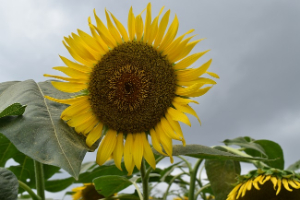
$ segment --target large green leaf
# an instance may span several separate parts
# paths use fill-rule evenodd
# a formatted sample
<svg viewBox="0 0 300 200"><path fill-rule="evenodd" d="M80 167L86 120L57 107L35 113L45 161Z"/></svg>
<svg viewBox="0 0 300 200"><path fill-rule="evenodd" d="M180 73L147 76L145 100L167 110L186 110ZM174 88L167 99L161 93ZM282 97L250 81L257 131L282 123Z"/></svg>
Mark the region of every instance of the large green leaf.
<svg viewBox="0 0 300 200"><path fill-rule="evenodd" d="M14 174L10 171L4 168L1 168L0 166L0 199L3 200L16 200L17 198L19 185L18 180Z"/></svg>
<svg viewBox="0 0 300 200"><path fill-rule="evenodd" d="M232 140L227 139L223 141L224 144L229 145L236 145L245 148L255 150L258 152L262 153L261 154L266 156L265 149L258 144L254 142L256 140L254 140L249 137L237 137L239 138L231 139Z"/></svg>
<svg viewBox="0 0 300 200"><path fill-rule="evenodd" d="M99 177L94 179L93 182L98 193L103 195L106 197L113 195L115 193L117 193L122 190L126 188L132 184L132 182L126 178L122 176L112 175L107 175L109 176L105 176Z"/></svg>
<svg viewBox="0 0 300 200"><path fill-rule="evenodd" d="M225 200L230 191L234 188L234 183L236 183L236 177L240 174L241 170L239 161L229 160L215 160L207 159L205 162L205 167L208 179L209 179L211 186L212 189L216 200Z"/></svg>
<svg viewBox="0 0 300 200"><path fill-rule="evenodd" d="M34 163L32 159L19 151L16 148L5 136L0 133L0 167L4 167L7 161L11 158L16 162L18 163L18 165L10 166L8 169L12 171L16 175L18 179L30 186L31 188L35 188L35 182ZM54 174L59 172L60 169L61 168L49 165L44 164L46 165L43 165L45 181L54 175ZM21 190L20 188L19 193L23 192L22 188Z"/></svg>
<svg viewBox="0 0 300 200"><path fill-rule="evenodd" d="M256 140L253 142L261 146L264 150L266 155L269 159L274 159L271 161L264 161L264 163L265 163L271 167L279 169L284 169L284 158L283 151L279 144L269 140ZM257 151L252 150L254 149L245 149L245 152L250 155L256 157L260 157L263 155Z"/></svg>
<svg viewBox="0 0 300 200"><path fill-rule="evenodd" d="M43 95L48 95L60 99L69 98L69 94L61 92L52 87L50 81L37 83L31 80L20 82L6 82L0 84L0 110L3 110L13 103L18 102L23 105L27 105L26 112L21 116L8 116L0 119L0 132L4 134L16 147L19 150L30 157L42 163L57 166L63 168L73 176L78 177L81 163L88 149L89 150L93 150L87 147L83 138L64 122L60 118L60 114L66 107L65 105L56 103L45 99Z"/></svg>
<svg viewBox="0 0 300 200"><path fill-rule="evenodd" d="M259 160L268 161L268 159L257 157L246 157L240 156L226 152L213 148L201 145L197 145L193 144L195 145L186 145L185 147L182 145L173 145L173 156L184 155L197 158L216 159L229 159L241 161L255 160ZM154 153L159 154L158 152L153 149Z"/></svg>

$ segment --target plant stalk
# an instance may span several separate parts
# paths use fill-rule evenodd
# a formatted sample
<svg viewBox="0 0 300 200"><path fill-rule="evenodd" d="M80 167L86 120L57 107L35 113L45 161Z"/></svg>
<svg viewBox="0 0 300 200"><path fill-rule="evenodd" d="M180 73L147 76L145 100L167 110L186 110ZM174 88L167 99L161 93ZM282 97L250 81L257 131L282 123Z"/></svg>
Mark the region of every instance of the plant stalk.
<svg viewBox="0 0 300 200"><path fill-rule="evenodd" d="M189 195L188 199L190 200L194 200L195 187L197 172L200 165L203 160L204 159L199 159L196 163L194 167L190 172L190 182Z"/></svg>
<svg viewBox="0 0 300 200"><path fill-rule="evenodd" d="M143 200L148 200L149 198L149 186L148 184L149 180L149 176L146 175L146 169L145 160L143 157L142 161L141 168L140 170L142 182L143 188Z"/></svg>
<svg viewBox="0 0 300 200"><path fill-rule="evenodd" d="M45 190L44 175L43 164L35 160L34 161L35 175L36 187L38 196L42 199L40 200L45 200Z"/></svg>
<svg viewBox="0 0 300 200"><path fill-rule="evenodd" d="M33 200L41 200L41 198L32 191L30 187L23 182L19 180L18 179L19 185L19 187L23 189L28 192L28 193L31 197Z"/></svg>

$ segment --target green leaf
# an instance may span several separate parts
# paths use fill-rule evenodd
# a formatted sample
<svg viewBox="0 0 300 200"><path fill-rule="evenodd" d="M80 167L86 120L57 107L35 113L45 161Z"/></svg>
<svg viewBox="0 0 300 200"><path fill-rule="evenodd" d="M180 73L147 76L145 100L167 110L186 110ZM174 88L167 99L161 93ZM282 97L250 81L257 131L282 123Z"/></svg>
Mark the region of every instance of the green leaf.
<svg viewBox="0 0 300 200"><path fill-rule="evenodd" d="M11 200L16 200L17 198L19 185L18 180L14 174L10 171L4 168L1 168L0 166L0 199Z"/></svg>
<svg viewBox="0 0 300 200"><path fill-rule="evenodd" d="M231 140L227 139L223 141L224 144L229 145L236 145L245 148L255 150L266 156L265 150L258 144L253 141L256 141L248 137L239 137ZM260 155L259 157L261 157Z"/></svg>
<svg viewBox="0 0 300 200"><path fill-rule="evenodd" d="M256 140L253 142L259 145L264 149L265 153L269 159L274 159L271 161L265 161L263 162L271 167L279 169L284 169L284 158L283 151L279 144L269 140ZM250 155L255 157L259 157L263 156L258 152L251 149L245 149L245 152Z"/></svg>
<svg viewBox="0 0 300 200"><path fill-rule="evenodd" d="M240 174L241 170L239 161L229 160L215 160L207 159L205 162L205 167L208 179L209 179L211 186L213 192L216 200L222 200L226 199L229 193L234 187L234 183L236 183L237 182L236 177Z"/></svg>
<svg viewBox="0 0 300 200"><path fill-rule="evenodd" d="M17 177L20 180L28 185L32 188L35 188L35 177L33 160L29 157L17 150L15 146L3 135L0 132L0 167L4 167L8 159L12 158L13 160L19 164L19 165L10 166L8 169L12 171ZM44 171L44 175L45 181L51 177L56 173L59 172L60 168L54 166L48 165L43 165ZM20 188L19 193L21 193L24 191Z"/></svg>
<svg viewBox="0 0 300 200"><path fill-rule="evenodd" d="M74 183L75 179L72 177L68 177L70 178L63 179L51 180L47 180L49 181L45 182L45 189L50 192L58 192L63 190L70 186L70 185Z"/></svg>
<svg viewBox="0 0 300 200"><path fill-rule="evenodd" d="M295 171L299 169L300 169L300 160L297 161L288 167L287 170Z"/></svg>
<svg viewBox="0 0 300 200"><path fill-rule="evenodd" d="M1 112L0 113L0 118L7 117L5 116L21 115L25 112L26 105L22 105L19 103L14 103L12 104L6 108Z"/></svg>
<svg viewBox="0 0 300 200"><path fill-rule="evenodd" d="M0 120L0 132L4 134L20 151L32 158L42 163L57 166L63 168L73 176L78 177L81 163L87 151L88 150L93 151L93 149L89 149L85 143L85 138L76 133L73 129L60 119L60 114L67 107L65 105L53 102L45 99L43 95L46 95L61 99L70 98L69 94L61 92L55 89L49 81L37 83L31 80L20 82L6 82L0 84L0 110L3 110L13 103L18 102L23 105L27 105L26 112L21 116L8 116Z"/></svg>
<svg viewBox="0 0 300 200"><path fill-rule="evenodd" d="M245 157L236 155L206 146L200 145L186 145L185 147L182 145L173 145L173 156L184 155L196 158L216 159L231 159L239 161L257 160L268 161L270 161L267 159L254 157L256 158L249 157ZM159 154L154 148L153 150L154 153Z"/></svg>
<svg viewBox="0 0 300 200"><path fill-rule="evenodd" d="M161 171L163 172L160 173L161 177L161 181L165 181L166 178L172 173L175 168L177 168L178 165L182 164L182 160L181 162L176 163L168 167Z"/></svg>
<svg viewBox="0 0 300 200"><path fill-rule="evenodd" d="M94 179L93 182L98 193L101 194L106 197L110 196L126 188L132 184L132 182L126 178L122 176L112 175L107 175L109 176L105 176L99 177Z"/></svg>

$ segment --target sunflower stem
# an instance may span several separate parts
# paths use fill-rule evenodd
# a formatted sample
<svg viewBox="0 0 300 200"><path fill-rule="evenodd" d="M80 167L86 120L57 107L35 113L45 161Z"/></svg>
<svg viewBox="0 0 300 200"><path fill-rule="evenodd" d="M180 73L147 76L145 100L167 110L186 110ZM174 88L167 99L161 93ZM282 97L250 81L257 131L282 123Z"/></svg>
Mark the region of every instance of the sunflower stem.
<svg viewBox="0 0 300 200"><path fill-rule="evenodd" d="M188 174L186 172L182 172L182 173L176 175L172 178L168 184L168 187L164 194L163 199L164 200L168 199L167 198L167 196L169 192L171 186L174 181L179 177L185 174Z"/></svg>
<svg viewBox="0 0 300 200"><path fill-rule="evenodd" d="M188 199L190 200L194 200L195 187L197 172L199 167L203 160L204 159L201 159L197 160L197 161L193 169L191 170L190 171L190 182L189 195Z"/></svg>
<svg viewBox="0 0 300 200"><path fill-rule="evenodd" d="M37 195L42 199L40 200L45 200L45 190L44 175L43 164L35 160L34 161L35 175L35 179L36 183Z"/></svg>
<svg viewBox="0 0 300 200"><path fill-rule="evenodd" d="M148 200L149 198L149 186L148 184L149 180L149 176L146 175L146 169L145 160L143 157L142 161L141 168L140 170L142 182L143 188L143 200Z"/></svg>
<svg viewBox="0 0 300 200"><path fill-rule="evenodd" d="M41 198L32 191L30 187L23 182L19 180L18 179L19 187L21 188L28 192L28 193L31 197L33 200L41 200Z"/></svg>

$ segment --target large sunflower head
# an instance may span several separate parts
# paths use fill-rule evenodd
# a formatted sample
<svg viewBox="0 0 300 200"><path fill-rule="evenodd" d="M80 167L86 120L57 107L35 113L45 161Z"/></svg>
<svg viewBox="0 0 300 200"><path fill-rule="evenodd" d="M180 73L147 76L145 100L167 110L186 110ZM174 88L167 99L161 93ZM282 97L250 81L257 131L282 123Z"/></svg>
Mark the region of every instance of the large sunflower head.
<svg viewBox="0 0 300 200"><path fill-rule="evenodd" d="M276 169L258 169L260 170L251 171L249 174L239 177L239 182L229 194L227 200L300 200L300 176L291 171L287 171Z"/></svg>
<svg viewBox="0 0 300 200"><path fill-rule="evenodd" d="M71 190L75 193L72 196L73 200L96 200L104 198L104 196L99 194L96 190L94 184L92 183L87 183L82 186L74 188Z"/></svg>
<svg viewBox="0 0 300 200"><path fill-rule="evenodd" d="M92 24L91 19L88 19L91 35L78 29L78 34L72 33L70 37L65 37L63 43L76 62L61 56L62 60L67 66L53 68L64 73L70 77L64 77L46 74L45 76L60 79L67 82L52 82L53 86L59 90L70 93L81 93L79 95L70 99L57 99L47 96L48 99L61 103L71 105L61 113L61 117L69 126L74 127L77 132L86 136L87 146L91 146L103 135L97 155L97 162L100 166L112 155L117 167L121 170L121 161L123 156L128 173L131 174L135 165L139 169L143 157L155 169L155 159L148 141L148 136L151 136L153 147L160 153L166 156L170 156L172 163L172 139L180 140L185 146L185 141L180 127L179 122L191 125L186 113L193 115L200 121L195 111L188 104L197 102L189 98L200 96L206 93L216 82L210 78L200 77L205 74L218 78L217 74L207 71L211 63L211 59L197 68L187 68L208 51L188 55L200 40L190 42L193 36L183 38L194 30L190 30L176 38L179 23L176 15L168 28L170 9L163 14L163 7L156 17L152 20L151 5L149 2L146 11L145 24L142 18L142 12L136 16L130 7L128 18L128 31L113 14L105 10L106 18L106 26L94 12L94 16L96 20L96 25Z"/></svg>

